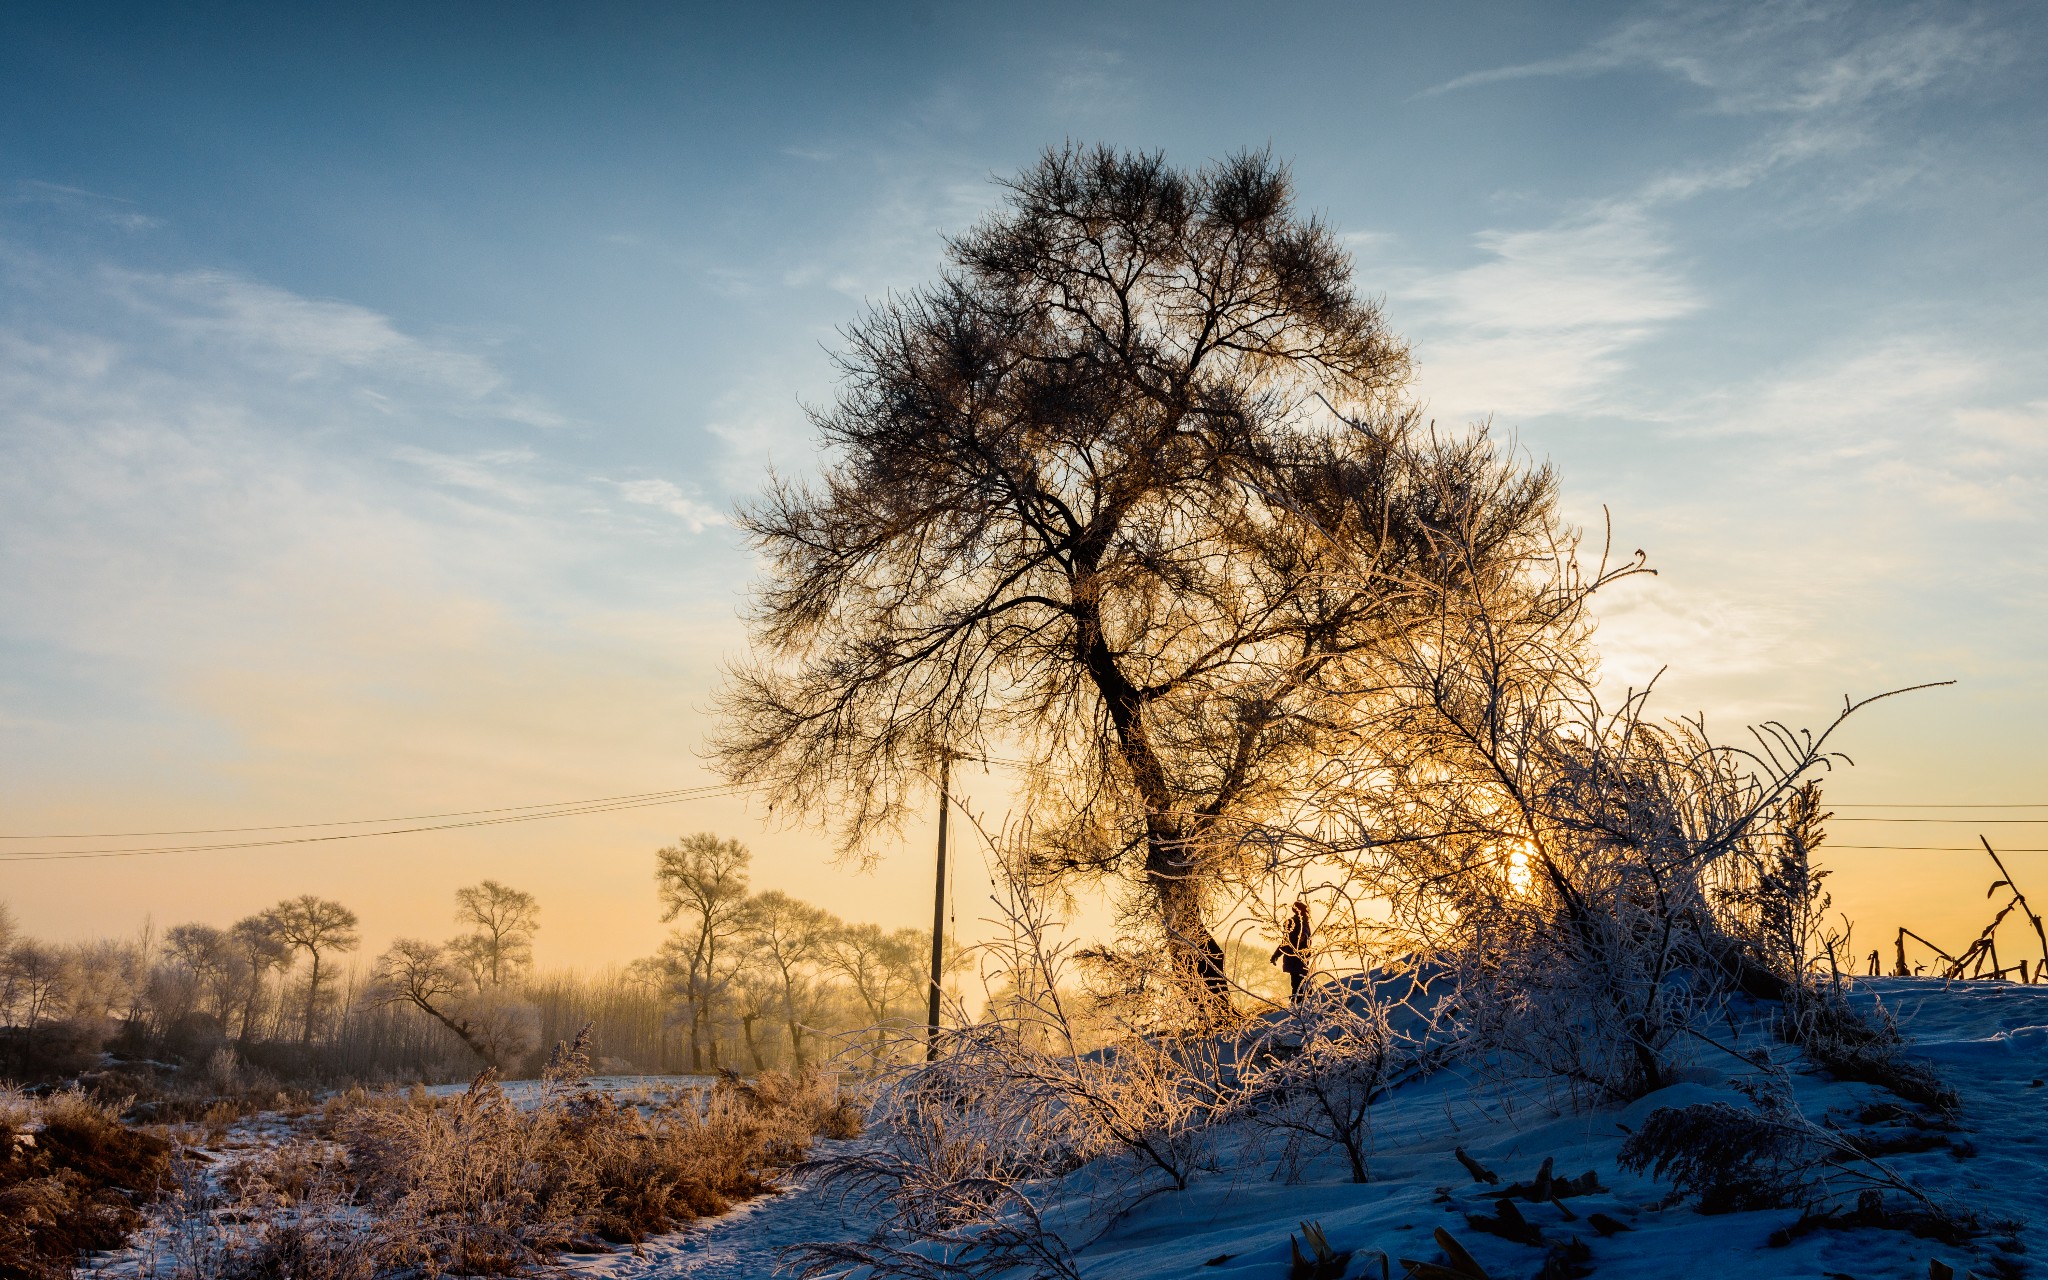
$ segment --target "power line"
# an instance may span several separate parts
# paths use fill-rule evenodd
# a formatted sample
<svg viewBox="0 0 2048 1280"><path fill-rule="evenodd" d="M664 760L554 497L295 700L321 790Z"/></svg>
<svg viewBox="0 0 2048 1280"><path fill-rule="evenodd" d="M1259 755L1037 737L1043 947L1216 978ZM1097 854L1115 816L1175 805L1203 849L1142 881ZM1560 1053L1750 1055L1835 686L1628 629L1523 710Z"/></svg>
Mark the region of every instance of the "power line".
<svg viewBox="0 0 2048 1280"><path fill-rule="evenodd" d="M1952 809L1975 810L2030 809L2048 809L2048 803L1995 803L1973 804L1938 803L1910 803L1904 802L1888 803L1842 804L1825 802L1829 808L1854 809L1875 809L1879 808L1894 809Z"/></svg>
<svg viewBox="0 0 2048 1280"><path fill-rule="evenodd" d="M2048 825L2048 818L1975 818L1967 817L1945 818L1913 817L1838 817L1830 820L1836 822L1918 823L1958 825Z"/></svg>
<svg viewBox="0 0 2048 1280"><path fill-rule="evenodd" d="M1939 852L1979 852L1982 846L1914 846L1835 844L1830 842L1820 847L1818 851L1823 853L1830 849L1853 850L1922 851ZM2002 853L2025 853L2048 852L2048 847L2001 847L1998 851Z"/></svg>
<svg viewBox="0 0 2048 1280"><path fill-rule="evenodd" d="M298 845L498 825L662 806L691 801L749 794L764 789L759 786L715 786L673 793L652 793L657 799L631 799L624 803L588 802L579 807L558 807L542 812L514 812L506 816L477 818L469 821L393 828L387 830L338 833L255 841L113 849L67 850L14 850L0 853L0 862L38 862L148 856L172 853L228 851Z"/></svg>
<svg viewBox="0 0 2048 1280"><path fill-rule="evenodd" d="M376 818L237 827L105 833L0 834L0 840L57 839L120 839L191 835L233 834L357 825L380 825L535 810L548 810L624 801L650 800L715 789L710 786L667 790L582 800Z"/></svg>

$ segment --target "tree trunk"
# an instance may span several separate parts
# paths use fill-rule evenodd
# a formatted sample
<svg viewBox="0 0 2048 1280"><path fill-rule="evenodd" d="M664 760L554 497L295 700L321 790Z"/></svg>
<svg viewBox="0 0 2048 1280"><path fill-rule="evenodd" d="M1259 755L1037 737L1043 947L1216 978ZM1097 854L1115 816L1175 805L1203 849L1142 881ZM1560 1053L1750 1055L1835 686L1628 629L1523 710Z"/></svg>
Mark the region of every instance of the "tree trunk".
<svg viewBox="0 0 2048 1280"><path fill-rule="evenodd" d="M1209 1003L1228 1006L1229 985L1221 949L1209 932L1200 911L1201 890L1193 863L1191 842L1177 820L1163 762L1151 744L1144 722L1144 698L1121 670L1103 638L1100 622L1092 605L1077 610L1083 661L1109 715L1119 750L1145 807L1146 841L1145 872L1158 903L1160 924L1188 991Z"/></svg>
<svg viewBox="0 0 2048 1280"><path fill-rule="evenodd" d="M744 1043L757 1073L767 1069L756 1041L755 1025L759 1018L759 1014L742 1013L741 1021Z"/></svg>
<svg viewBox="0 0 2048 1280"><path fill-rule="evenodd" d="M796 1015L796 1003L792 992L786 986L785 999L786 1021L790 1039L792 1059L795 1067L798 1071L804 1070L808 1064L803 1047L800 1023Z"/></svg>
<svg viewBox="0 0 2048 1280"><path fill-rule="evenodd" d="M466 1023L452 1019L417 995L408 997L415 1005L460 1038L465 1045L488 1066L496 1069L501 1065L493 1054L477 1040Z"/></svg>
<svg viewBox="0 0 2048 1280"><path fill-rule="evenodd" d="M318 993L320 974L320 957L318 951L312 951L312 966L309 976L309 985L301 1039L302 1047L310 1045Z"/></svg>
<svg viewBox="0 0 2048 1280"><path fill-rule="evenodd" d="M239 1040L242 1045L250 1044L250 1034L254 1008L261 993L261 971L252 976L250 992L242 1011Z"/></svg>

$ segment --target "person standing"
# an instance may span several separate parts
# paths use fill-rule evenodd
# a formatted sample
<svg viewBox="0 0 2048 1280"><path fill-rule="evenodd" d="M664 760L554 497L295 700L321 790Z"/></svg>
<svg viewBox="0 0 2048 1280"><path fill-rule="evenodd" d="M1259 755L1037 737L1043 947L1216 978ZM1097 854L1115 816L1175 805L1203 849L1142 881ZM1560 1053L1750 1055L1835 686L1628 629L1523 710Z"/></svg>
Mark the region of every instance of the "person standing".
<svg viewBox="0 0 2048 1280"><path fill-rule="evenodd" d="M1274 950L1270 962L1279 963L1288 976L1290 984L1290 1002L1298 1002L1310 966L1312 933L1306 898L1296 898L1281 945Z"/></svg>

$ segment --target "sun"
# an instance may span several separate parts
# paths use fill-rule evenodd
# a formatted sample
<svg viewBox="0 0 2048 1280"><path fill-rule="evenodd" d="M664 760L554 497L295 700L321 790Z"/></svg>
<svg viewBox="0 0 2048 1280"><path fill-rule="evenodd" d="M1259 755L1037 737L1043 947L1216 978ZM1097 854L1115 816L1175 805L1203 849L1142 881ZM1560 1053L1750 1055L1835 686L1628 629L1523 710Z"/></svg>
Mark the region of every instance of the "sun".
<svg viewBox="0 0 2048 1280"><path fill-rule="evenodd" d="M1506 876L1509 885L1518 893L1527 893L1533 882L1533 870L1531 865L1532 843L1526 841L1509 853Z"/></svg>

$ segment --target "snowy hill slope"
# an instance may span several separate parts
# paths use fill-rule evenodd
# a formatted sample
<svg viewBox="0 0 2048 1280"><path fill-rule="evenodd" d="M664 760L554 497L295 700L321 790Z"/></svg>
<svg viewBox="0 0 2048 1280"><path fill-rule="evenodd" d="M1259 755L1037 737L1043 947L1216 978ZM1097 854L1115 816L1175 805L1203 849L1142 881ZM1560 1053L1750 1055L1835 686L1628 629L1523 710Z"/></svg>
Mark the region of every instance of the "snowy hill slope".
<svg viewBox="0 0 2048 1280"><path fill-rule="evenodd" d="M1856 983L1854 1000L1891 1009L1919 1055L1934 1063L1961 1095L1961 1108L1946 1121L1875 1086L1834 1081L1766 1034L1760 1015L1730 1028L1721 1043L1745 1053L1763 1048L1788 1071L1799 1110L1832 1133L1864 1146L1940 1203L1977 1217L1985 1228L1968 1243L1924 1238L1903 1229L1839 1225L1799 1232L1796 1208L1705 1215L1677 1201L1668 1185L1623 1171L1616 1162L1626 1134L1659 1108L1715 1101L1750 1105L1735 1085L1758 1072L1730 1054L1704 1044L1682 1082L1625 1106L1575 1111L1564 1097L1490 1081L1468 1068L1450 1068L1397 1088L1376 1106L1370 1182L1356 1185L1336 1153L1303 1160L1288 1177L1270 1136L1237 1126L1221 1133L1210 1168L1183 1191L1156 1194L1105 1222L1092 1170L1073 1174L1047 1216L1070 1235L1085 1280L1280 1279L1305 1222L1320 1224L1332 1250L1351 1254L1341 1276L1402 1276L1402 1259L1450 1263L1434 1232L1445 1229L1490 1276L1717 1277L1908 1277L2029 1274L2036 1234L2025 1225L2048 1216L2048 988L1876 978ZM798 1188L635 1259L585 1265L609 1276L769 1276L781 1248L808 1228L837 1234L858 1231L864 1218ZM1598 1190L1571 1187L1555 1199L1531 1199L1531 1183L1547 1160L1559 1180L1593 1174ZM1838 1202L1853 1211L1860 1183L1833 1172ZM1500 1181L1480 1183L1456 1157L1459 1148ZM1503 1211L1501 1194L1519 1181L1524 1191Z"/></svg>

